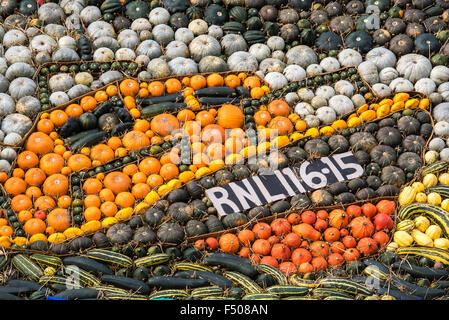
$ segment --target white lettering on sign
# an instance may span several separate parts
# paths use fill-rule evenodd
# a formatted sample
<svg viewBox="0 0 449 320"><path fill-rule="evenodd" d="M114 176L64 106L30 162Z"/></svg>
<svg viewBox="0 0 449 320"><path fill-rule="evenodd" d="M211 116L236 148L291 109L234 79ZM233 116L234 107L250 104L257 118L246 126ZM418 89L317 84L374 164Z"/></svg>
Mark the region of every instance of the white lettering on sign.
<svg viewBox="0 0 449 320"><path fill-rule="evenodd" d="M322 188L332 183L353 179L360 176L365 172L358 162L351 151L343 153L304 162L298 165L280 170L276 170L271 174L250 177L241 181L232 182L228 184L211 188L206 190L206 194L221 216L250 209L254 207L270 203L301 193Z"/></svg>

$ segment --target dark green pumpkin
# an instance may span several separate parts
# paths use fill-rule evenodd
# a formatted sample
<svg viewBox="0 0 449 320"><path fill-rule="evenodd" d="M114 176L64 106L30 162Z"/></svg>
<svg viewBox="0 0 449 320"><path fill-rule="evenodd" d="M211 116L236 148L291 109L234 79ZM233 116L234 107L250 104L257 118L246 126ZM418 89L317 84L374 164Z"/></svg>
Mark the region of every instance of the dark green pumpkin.
<svg viewBox="0 0 449 320"><path fill-rule="evenodd" d="M372 47L373 42L372 38L367 32L360 30L353 32L347 36L345 40L345 44L347 47L359 50L364 53L368 52Z"/></svg>
<svg viewBox="0 0 449 320"><path fill-rule="evenodd" d="M242 23L243 22L247 19L247 13L246 9L240 6L234 6L229 10L229 14L232 19L234 20Z"/></svg>
<svg viewBox="0 0 449 320"><path fill-rule="evenodd" d="M202 222L197 220L191 220L187 222L186 227L186 232L189 237L196 236L208 233L208 229L206 225Z"/></svg>
<svg viewBox="0 0 449 320"><path fill-rule="evenodd" d="M248 218L245 214L241 213L233 213L225 216L222 220L224 227L229 228L227 229L232 228L246 224L248 222Z"/></svg>
<svg viewBox="0 0 449 320"><path fill-rule="evenodd" d="M33 0L21 0L19 6L19 12L24 15L29 16L33 14L37 11L37 2Z"/></svg>
<svg viewBox="0 0 449 320"><path fill-rule="evenodd" d="M16 0L6 0L0 2L0 15L4 17L5 17L13 13L15 8L17 7L17 3Z"/></svg>
<svg viewBox="0 0 449 320"><path fill-rule="evenodd" d="M215 4L213 4L208 6L204 13L205 20L210 24L218 25L220 26L224 24L228 19L228 13L222 6Z"/></svg>
<svg viewBox="0 0 449 320"><path fill-rule="evenodd" d="M141 1L132 1L127 4L125 13L127 17L133 20L140 18L146 18L150 10L150 8L147 2Z"/></svg>
<svg viewBox="0 0 449 320"><path fill-rule="evenodd" d="M419 53L425 56L428 56L439 51L441 45L437 38L434 34L428 33L423 33L416 38L414 44L415 44L415 48L418 52Z"/></svg>
<svg viewBox="0 0 449 320"><path fill-rule="evenodd" d="M105 0L102 4L100 8L100 9L103 14L108 13L113 13L117 12L121 10L123 6L121 2L118 0Z"/></svg>
<svg viewBox="0 0 449 320"><path fill-rule="evenodd" d="M110 131L118 124L120 123L120 121L117 116L113 113L106 113L102 115L101 115L98 120L98 125L101 130L109 132Z"/></svg>
<svg viewBox="0 0 449 320"><path fill-rule="evenodd" d="M203 11L200 7L192 6L186 10L186 15L190 20L201 19L203 16Z"/></svg>
<svg viewBox="0 0 449 320"><path fill-rule="evenodd" d="M223 230L224 228L223 224L216 216L212 215L210 215L205 222L206 227L207 226L209 233L217 232Z"/></svg>
<svg viewBox="0 0 449 320"><path fill-rule="evenodd" d="M190 2L187 0L162 0L163 7L167 9L170 13L183 12L190 6Z"/></svg>
<svg viewBox="0 0 449 320"><path fill-rule="evenodd" d="M86 130L95 129L97 126L97 119L94 114L90 112L86 112L81 115L80 114L79 120L83 129Z"/></svg>

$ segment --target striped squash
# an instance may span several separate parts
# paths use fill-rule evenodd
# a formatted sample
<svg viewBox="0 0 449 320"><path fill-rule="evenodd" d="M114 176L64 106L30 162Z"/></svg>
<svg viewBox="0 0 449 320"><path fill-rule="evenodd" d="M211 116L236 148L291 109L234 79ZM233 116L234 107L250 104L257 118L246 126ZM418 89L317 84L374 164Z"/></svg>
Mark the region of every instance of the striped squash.
<svg viewBox="0 0 449 320"><path fill-rule="evenodd" d="M107 250L101 249L92 249L87 252L87 257L109 264L111 264L126 268L132 266L132 259L127 256L122 254Z"/></svg>

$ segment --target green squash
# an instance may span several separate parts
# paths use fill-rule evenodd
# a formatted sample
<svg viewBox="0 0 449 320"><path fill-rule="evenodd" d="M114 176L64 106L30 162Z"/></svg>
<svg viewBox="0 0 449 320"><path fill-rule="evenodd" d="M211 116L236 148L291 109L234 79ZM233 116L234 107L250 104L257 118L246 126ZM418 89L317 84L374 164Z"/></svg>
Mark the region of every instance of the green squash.
<svg viewBox="0 0 449 320"><path fill-rule="evenodd" d="M34 14L37 10L37 2L34 0L22 0L19 5L19 12L24 15L29 16Z"/></svg>
<svg viewBox="0 0 449 320"><path fill-rule="evenodd" d="M205 19L209 24L212 24L222 26L228 19L228 13L222 6L215 4L213 4L208 6L204 13Z"/></svg>
<svg viewBox="0 0 449 320"><path fill-rule="evenodd" d="M83 129L83 130L87 130L94 129L97 127L97 118L92 113L88 112L87 112L80 115L79 120Z"/></svg>
<svg viewBox="0 0 449 320"><path fill-rule="evenodd" d="M132 1L126 5L126 11L125 13L127 17L133 20L136 19L140 18L144 18L148 16L150 9L148 3L143 1Z"/></svg>

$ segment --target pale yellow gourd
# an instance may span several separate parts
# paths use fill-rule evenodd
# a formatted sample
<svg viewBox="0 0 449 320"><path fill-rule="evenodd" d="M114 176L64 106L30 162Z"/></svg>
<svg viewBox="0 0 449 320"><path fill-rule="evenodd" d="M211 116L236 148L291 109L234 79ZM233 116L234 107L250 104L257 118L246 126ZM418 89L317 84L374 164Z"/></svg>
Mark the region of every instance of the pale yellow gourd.
<svg viewBox="0 0 449 320"><path fill-rule="evenodd" d="M428 175L424 176L423 181L422 181L425 187L428 188L437 185L438 181L438 178L433 174L426 174Z"/></svg>
<svg viewBox="0 0 449 320"><path fill-rule="evenodd" d="M445 185L449 185L449 173L444 173L440 175L438 179L440 183L441 184Z"/></svg>
<svg viewBox="0 0 449 320"><path fill-rule="evenodd" d="M422 203L426 203L427 201L427 195L423 192L418 192L415 197L415 202Z"/></svg>
<svg viewBox="0 0 449 320"><path fill-rule="evenodd" d="M417 229L413 229L415 230L412 230L412 236L414 240L418 245L422 246L433 247L433 241L429 236L422 232Z"/></svg>
<svg viewBox="0 0 449 320"><path fill-rule="evenodd" d="M415 182L412 184L412 188L417 192L421 192L424 191L426 187L424 185L422 182Z"/></svg>
<svg viewBox="0 0 449 320"><path fill-rule="evenodd" d="M444 199L446 200L443 200L441 204L440 203L441 208L442 208L447 211L449 211L449 199Z"/></svg>
<svg viewBox="0 0 449 320"><path fill-rule="evenodd" d="M437 206L441 204L442 200L441 196L437 193L436 192L432 192L427 195L427 203L428 203L432 205L436 205Z"/></svg>
<svg viewBox="0 0 449 320"><path fill-rule="evenodd" d="M397 224L397 230L400 231L411 231L415 226L414 222L412 220L408 219L402 221Z"/></svg>
<svg viewBox="0 0 449 320"><path fill-rule="evenodd" d="M414 201L416 194L416 193L415 189L409 186L403 188L398 197L398 201L401 206L405 206L412 203Z"/></svg>
<svg viewBox="0 0 449 320"><path fill-rule="evenodd" d="M442 249L447 250L449 249L449 240L445 238L439 238L434 240L434 247Z"/></svg>
<svg viewBox="0 0 449 320"><path fill-rule="evenodd" d="M430 225L430 221L424 216L419 216L414 219L415 226L419 231L424 232L425 232Z"/></svg>
<svg viewBox="0 0 449 320"><path fill-rule="evenodd" d="M410 234L405 231L396 231L394 234L393 238L395 243L400 247L409 246L413 243L414 239L413 238Z"/></svg>
<svg viewBox="0 0 449 320"><path fill-rule="evenodd" d="M433 240L434 240L441 237L442 231L442 230L439 226L435 225L430 225L425 232L425 234L431 238Z"/></svg>
<svg viewBox="0 0 449 320"><path fill-rule="evenodd" d="M385 250L388 252L395 252L399 247L399 245L395 242L391 242L386 246Z"/></svg>

